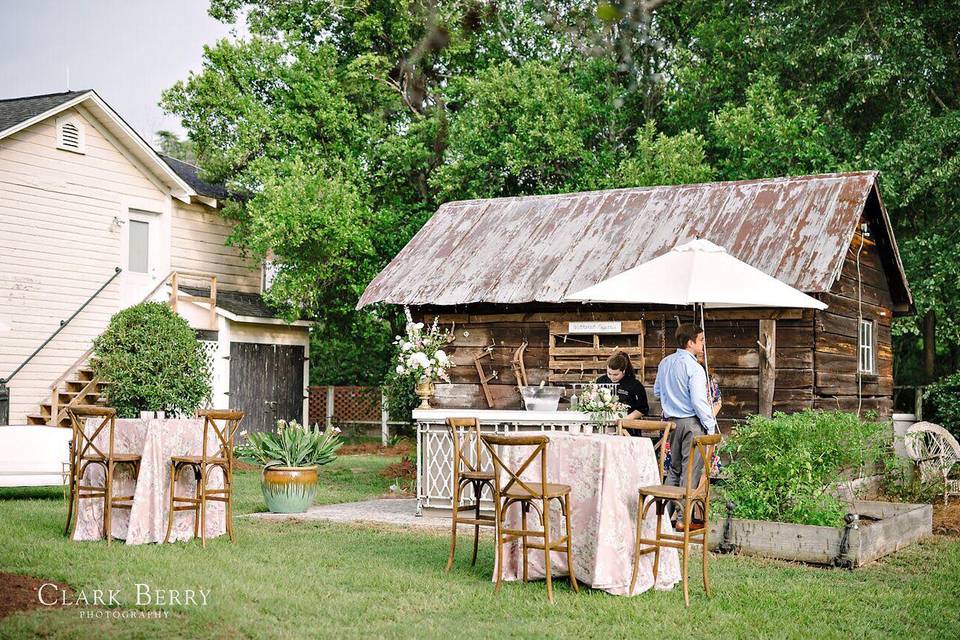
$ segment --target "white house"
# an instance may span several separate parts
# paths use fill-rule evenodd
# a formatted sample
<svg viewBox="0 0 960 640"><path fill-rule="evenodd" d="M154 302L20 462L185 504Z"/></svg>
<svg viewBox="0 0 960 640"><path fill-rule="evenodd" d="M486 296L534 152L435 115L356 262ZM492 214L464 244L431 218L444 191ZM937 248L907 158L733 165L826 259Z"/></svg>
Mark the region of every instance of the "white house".
<svg viewBox="0 0 960 640"><path fill-rule="evenodd" d="M169 301L206 342L213 366L214 408L235 407L247 411L246 429L270 429L275 418L307 419L306 387L309 377L309 322L288 323L276 317L260 297L264 280L263 268L224 244L232 225L216 212L226 191L198 179L196 167L158 154L93 90L0 100L0 377L9 389L0 384L0 424L63 424L67 403L96 401L101 385L86 366L91 343L116 311L148 298ZM4 420L4 392L9 391L9 420Z"/></svg>

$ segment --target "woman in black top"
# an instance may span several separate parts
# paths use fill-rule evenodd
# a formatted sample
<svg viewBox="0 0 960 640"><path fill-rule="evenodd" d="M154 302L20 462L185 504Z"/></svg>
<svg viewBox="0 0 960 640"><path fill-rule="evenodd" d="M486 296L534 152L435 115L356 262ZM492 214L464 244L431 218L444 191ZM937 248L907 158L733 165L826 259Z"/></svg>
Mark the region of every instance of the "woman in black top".
<svg viewBox="0 0 960 640"><path fill-rule="evenodd" d="M607 360L607 374L599 376L595 383L602 384L617 384L618 401L628 407L628 413L624 418L629 419L639 419L644 416L648 416L650 411L644 386L637 380L636 375L628 354L622 351L618 351Z"/></svg>

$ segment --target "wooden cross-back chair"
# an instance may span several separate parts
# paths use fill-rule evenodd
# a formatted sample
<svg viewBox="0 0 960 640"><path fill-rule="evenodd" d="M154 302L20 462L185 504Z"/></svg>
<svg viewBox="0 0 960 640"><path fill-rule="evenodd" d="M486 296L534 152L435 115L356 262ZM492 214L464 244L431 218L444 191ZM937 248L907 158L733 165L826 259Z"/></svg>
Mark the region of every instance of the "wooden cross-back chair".
<svg viewBox="0 0 960 640"><path fill-rule="evenodd" d="M634 420L622 419L617 421L617 429L618 435L629 437L633 434L654 439L654 448L658 456L659 476L662 484L665 479L665 459L667 451L670 433L674 425L669 421L650 420L638 419Z"/></svg>
<svg viewBox="0 0 960 640"><path fill-rule="evenodd" d="M103 503L103 533L108 545L112 545L112 512L114 508L132 508L133 495L113 496L113 483L115 470L120 465L131 465L135 481L139 474L141 459L139 454L117 452L115 447L116 425L116 409L91 405L75 405L66 409L72 427L68 514L64 533L73 535L70 526L72 520L74 531L79 519L79 501L85 499L101 499ZM83 484L84 475L91 464L104 468L104 483L102 487ZM88 434L85 428L87 418L101 418L100 423ZM105 430L108 444L105 448L98 444L97 440Z"/></svg>
<svg viewBox="0 0 960 640"><path fill-rule="evenodd" d="M483 470L481 454L482 449L479 420L475 418L447 418L446 423L452 442L452 526L450 550L445 572L449 572L454 562L458 527L459 524L474 525L474 536L471 566L475 565L478 547L479 530L481 526L495 527L495 518L480 512L480 503L483 489L487 488L493 494L494 472ZM474 503L467 505L460 505L466 485L471 487Z"/></svg>
<svg viewBox="0 0 960 640"><path fill-rule="evenodd" d="M169 541L176 513L182 511L193 511L195 516L194 525L194 537L200 536L202 547L206 542L206 503L211 502L224 502L226 511L225 516L227 532L231 541L236 542L233 524L232 493L233 483L234 441L238 427L245 414L238 410L200 410L197 415L203 420L203 427L201 455L171 457L169 492L169 504L167 528L164 542ZM176 480L187 469L192 470L196 481L195 495L191 496L176 496ZM219 489L208 487L210 472L219 468L223 476L223 487ZM213 454L208 454L208 447L212 442L217 448Z"/></svg>
<svg viewBox="0 0 960 640"><path fill-rule="evenodd" d="M524 435L508 436L485 434L481 437L492 459L494 466L494 493L496 532L497 576L495 593L501 590L503 571L503 548L505 544L519 539L522 543L522 576L524 581L528 581L528 549L542 549L544 553L545 575L548 601L554 602L552 586L551 551L566 552L570 583L575 592L579 591L575 575L572 548L572 529L570 519L570 500L571 486L547 483L547 446L550 438L540 435ZM496 447L532 447L533 451L515 468L508 466L498 454ZM564 535L557 539L551 539L549 509L551 499L559 502L565 525ZM521 509L521 528L508 528L505 523L507 511L513 504L519 504ZM538 513L543 531L527 528L527 514L532 507ZM537 480L522 480L522 474L539 460L539 476ZM530 538L540 538L542 542L531 541Z"/></svg>
<svg viewBox="0 0 960 640"><path fill-rule="evenodd" d="M689 608L688 569L689 548L691 544L702 544L702 576L706 596L710 596L708 572L708 550L710 474L709 465L717 445L721 440L721 434L713 434L694 437L691 449L691 460L687 466L684 486L654 485L640 488L636 529L636 537L630 594L635 587L641 554L654 553L653 574L655 584L658 571L661 548L667 547L682 550L682 580L685 604ZM663 517L669 502L676 502L682 507L683 529L682 533L667 533L661 531ZM642 537L643 520L651 507L656 507L656 533L653 539ZM693 476L694 456L699 456L704 462L703 472L695 487ZM703 521L699 526L692 526L692 515L695 505L702 509ZM644 545L651 545L646 548L640 548Z"/></svg>

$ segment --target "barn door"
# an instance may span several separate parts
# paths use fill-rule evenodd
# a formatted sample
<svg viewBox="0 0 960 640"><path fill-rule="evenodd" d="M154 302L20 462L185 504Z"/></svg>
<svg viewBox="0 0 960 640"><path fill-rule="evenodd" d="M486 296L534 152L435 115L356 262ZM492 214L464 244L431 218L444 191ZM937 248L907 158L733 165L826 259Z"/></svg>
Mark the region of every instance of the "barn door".
<svg viewBox="0 0 960 640"><path fill-rule="evenodd" d="M303 386L304 346L232 342L230 348L230 407L243 410L246 414L241 427L249 431L272 431L278 419L303 421Z"/></svg>

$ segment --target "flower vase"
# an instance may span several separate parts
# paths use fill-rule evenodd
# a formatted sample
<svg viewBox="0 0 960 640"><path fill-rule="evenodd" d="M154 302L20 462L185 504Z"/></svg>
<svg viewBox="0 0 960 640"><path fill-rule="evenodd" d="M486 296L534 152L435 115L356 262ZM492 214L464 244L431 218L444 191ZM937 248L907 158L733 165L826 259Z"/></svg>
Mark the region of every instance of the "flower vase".
<svg viewBox="0 0 960 640"><path fill-rule="evenodd" d="M432 380L425 380L416 384L416 395L421 399L421 403L416 409L432 409L429 403L429 399L434 395L434 384Z"/></svg>

